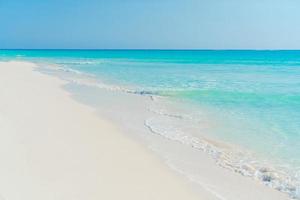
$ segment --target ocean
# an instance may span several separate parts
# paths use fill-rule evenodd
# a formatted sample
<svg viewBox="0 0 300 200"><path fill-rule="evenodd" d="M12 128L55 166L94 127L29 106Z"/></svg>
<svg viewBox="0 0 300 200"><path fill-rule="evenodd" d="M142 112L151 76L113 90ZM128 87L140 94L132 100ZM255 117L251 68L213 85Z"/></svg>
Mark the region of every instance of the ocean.
<svg viewBox="0 0 300 200"><path fill-rule="evenodd" d="M72 91L86 91L92 87L111 92L149 98L149 103L145 103L146 110L152 113L150 119L146 115L136 116L142 119L140 125L148 131L161 137L205 152L214 158L219 165L246 176L252 177L275 189L288 193L294 198L300 199L300 51L208 50L0 50L0 61L18 60L34 62L41 66L43 72L57 75L73 82ZM217 141L232 146L229 148L218 145L210 141ZM89 100L85 101L97 106L94 98L93 102Z"/></svg>

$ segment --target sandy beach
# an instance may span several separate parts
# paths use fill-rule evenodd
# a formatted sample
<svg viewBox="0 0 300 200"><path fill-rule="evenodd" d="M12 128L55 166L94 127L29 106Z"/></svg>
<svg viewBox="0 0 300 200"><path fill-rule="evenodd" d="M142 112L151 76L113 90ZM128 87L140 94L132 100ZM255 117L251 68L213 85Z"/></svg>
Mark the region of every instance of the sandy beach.
<svg viewBox="0 0 300 200"><path fill-rule="evenodd" d="M202 173L204 182L211 187L196 186L186 178L173 171L143 145L125 135L119 127L107 120L96 115L93 108L79 103L73 99L69 93L62 88L66 82L55 77L43 74L35 70L36 66L32 63L20 62L0 62L0 200L97 200L101 199L110 200L191 200L195 199L210 200L219 199L223 200L231 199L242 200L289 199L286 195L254 181L216 166L206 155L200 153L199 158L203 158ZM227 197L219 195L213 191L219 191Z"/></svg>

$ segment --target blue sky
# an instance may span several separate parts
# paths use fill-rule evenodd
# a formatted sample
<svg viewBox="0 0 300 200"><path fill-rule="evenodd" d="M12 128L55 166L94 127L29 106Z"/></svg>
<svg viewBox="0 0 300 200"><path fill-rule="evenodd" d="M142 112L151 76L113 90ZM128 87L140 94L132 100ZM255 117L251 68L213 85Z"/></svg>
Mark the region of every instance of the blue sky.
<svg viewBox="0 0 300 200"><path fill-rule="evenodd" d="M190 49L300 49L300 0L294 0L104 0L0 0L0 48L129 48Z"/></svg>

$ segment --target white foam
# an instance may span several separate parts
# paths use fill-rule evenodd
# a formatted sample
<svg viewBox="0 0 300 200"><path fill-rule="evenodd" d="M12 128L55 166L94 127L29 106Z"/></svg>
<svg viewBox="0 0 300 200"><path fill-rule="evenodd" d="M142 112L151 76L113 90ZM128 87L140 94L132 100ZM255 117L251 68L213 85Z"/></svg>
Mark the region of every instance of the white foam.
<svg viewBox="0 0 300 200"><path fill-rule="evenodd" d="M288 170L280 169L276 169L266 163L260 162L250 154L237 149L220 148L204 138L195 137L177 128L167 120L162 120L159 116L174 118L178 120L185 119L189 119L192 117L181 116L177 114L173 114L160 111L155 111L151 110L158 115L156 118L145 119L144 125L154 134L160 135L166 138L205 152L213 158L219 166L240 174L260 181L264 184L279 191L287 193L293 198L300 199L300 183L298 175L290 174Z"/></svg>

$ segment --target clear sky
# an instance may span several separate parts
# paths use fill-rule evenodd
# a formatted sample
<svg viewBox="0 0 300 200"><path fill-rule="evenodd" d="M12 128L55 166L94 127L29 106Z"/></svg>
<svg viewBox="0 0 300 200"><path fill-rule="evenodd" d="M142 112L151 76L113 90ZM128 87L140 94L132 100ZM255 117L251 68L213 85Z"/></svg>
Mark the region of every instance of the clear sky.
<svg viewBox="0 0 300 200"><path fill-rule="evenodd" d="M188 48L195 49L300 49L300 0L0 0L0 48L149 48L184 49Z"/></svg>

